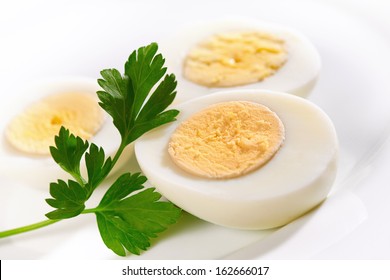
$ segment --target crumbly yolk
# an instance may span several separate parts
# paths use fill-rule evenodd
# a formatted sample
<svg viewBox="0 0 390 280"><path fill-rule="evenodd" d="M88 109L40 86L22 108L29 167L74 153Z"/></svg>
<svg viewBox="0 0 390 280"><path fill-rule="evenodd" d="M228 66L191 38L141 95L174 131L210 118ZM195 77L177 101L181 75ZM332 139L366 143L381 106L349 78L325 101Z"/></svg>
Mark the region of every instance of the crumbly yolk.
<svg viewBox="0 0 390 280"><path fill-rule="evenodd" d="M6 136L10 144L20 151L33 154L46 155L50 154L49 147L54 145L54 138L58 133L62 125L71 131L70 132L86 140L92 137L100 128L104 120L104 115L102 110L99 106L96 98L89 94L74 92L65 93L48 96L32 104L21 113L11 120L6 130Z"/></svg>
<svg viewBox="0 0 390 280"><path fill-rule="evenodd" d="M229 33L216 35L209 39L201 43L190 51L187 56L184 63L184 76L189 80L198 84L210 87L228 87L248 84L258 82L275 73L287 60L287 51L284 40L268 33L252 32L242 32L240 33Z"/></svg>
<svg viewBox="0 0 390 280"><path fill-rule="evenodd" d="M172 135L168 147L168 152L174 162L183 169L195 175L210 178L230 178L243 175L263 165L274 156L282 144L284 137L284 127L279 117L266 106L256 103L244 101L232 101L213 105L197 113L179 125Z"/></svg>

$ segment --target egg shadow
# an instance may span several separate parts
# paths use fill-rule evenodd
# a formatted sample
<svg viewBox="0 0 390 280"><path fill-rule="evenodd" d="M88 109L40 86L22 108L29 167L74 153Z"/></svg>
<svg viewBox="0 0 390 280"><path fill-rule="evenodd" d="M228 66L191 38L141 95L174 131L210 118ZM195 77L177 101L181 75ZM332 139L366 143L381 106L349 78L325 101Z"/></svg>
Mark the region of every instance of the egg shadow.
<svg viewBox="0 0 390 280"><path fill-rule="evenodd" d="M294 235L299 233L311 219L315 218L315 215L311 215L318 209L319 209L324 202L323 202L319 205L318 205L288 224L277 228L273 228L274 232L270 236L266 237L259 242L255 244L251 244L247 246L236 251L221 257L221 259L232 260L259 259L261 259L269 253L275 250L280 247L283 247L285 243L289 241ZM289 259L296 259L294 258L286 258Z"/></svg>

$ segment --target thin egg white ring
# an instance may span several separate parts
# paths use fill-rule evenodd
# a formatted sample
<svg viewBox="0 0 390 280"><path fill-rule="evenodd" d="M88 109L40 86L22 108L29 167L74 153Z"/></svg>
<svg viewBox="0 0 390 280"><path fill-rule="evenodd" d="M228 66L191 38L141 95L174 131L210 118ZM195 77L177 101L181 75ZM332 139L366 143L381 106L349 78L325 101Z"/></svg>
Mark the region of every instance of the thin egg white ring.
<svg viewBox="0 0 390 280"><path fill-rule="evenodd" d="M290 94L263 90L231 90L217 93L189 101L175 107L180 111L177 121L166 125L147 133L135 142L135 154L141 169L151 184L157 188L166 198L193 215L210 222L229 227L244 229L263 229L277 227L285 224L300 216L320 203L327 197L336 175L337 166L338 144L336 132L332 122L329 118L319 107L307 100ZM170 137L178 125L193 114L212 104L227 101L248 101L260 103L266 106L276 113L283 122L286 131L284 144L271 160L264 166L252 172L240 177L222 180L208 179L192 175L176 166L168 154L167 149Z"/></svg>
<svg viewBox="0 0 390 280"><path fill-rule="evenodd" d="M166 65L169 71L175 73L178 81L176 102L182 102L211 93L217 92L222 90L245 89L263 89L286 92L303 97L307 97L315 86L321 69L321 61L320 56L316 48L305 35L298 31L289 27L274 23L248 19L236 18L230 19L222 19L213 21L196 23L183 27L167 39L161 41L160 45L160 50L166 60ZM183 75L183 63L190 49L209 37L219 33L247 31L254 31L261 31L273 34L285 40L288 53L288 57L287 61L275 74L270 76L259 82L239 86L220 88L222 87L208 87L200 85L186 79Z"/></svg>

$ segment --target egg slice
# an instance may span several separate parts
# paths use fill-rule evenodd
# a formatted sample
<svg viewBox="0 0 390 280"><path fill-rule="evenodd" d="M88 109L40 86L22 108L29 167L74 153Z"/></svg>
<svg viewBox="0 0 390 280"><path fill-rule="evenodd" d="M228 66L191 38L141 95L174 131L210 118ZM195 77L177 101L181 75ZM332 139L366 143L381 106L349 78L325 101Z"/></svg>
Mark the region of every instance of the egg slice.
<svg viewBox="0 0 390 280"><path fill-rule="evenodd" d="M321 67L321 61L318 52L311 42L301 33L288 27L272 23L245 19L234 19L209 22L204 22L183 28L166 41L160 44L161 51L166 59L166 64L169 70L177 75L178 83L178 90L177 101L184 101L222 90L231 89L263 89L287 92L299 96L306 97L312 90L317 80Z"/></svg>
<svg viewBox="0 0 390 280"><path fill-rule="evenodd" d="M58 134L60 126L63 125L72 131L80 132L80 136L90 136L88 140L103 148L107 156L113 156L120 144L120 136L112 122L105 112L101 112L96 94L100 89L96 79L80 77L66 77L44 80L28 85L8 97L9 106L1 112L4 121L0 125L0 131L4 134L0 143L0 161L6 163L0 170L0 177L14 181L19 181L28 186L44 189L48 188L50 182L60 179L66 179L69 175L58 166L50 156L45 153L49 145L53 145L53 142L45 142L54 139L53 133ZM131 144L126 150L114 170L123 166L133 154L133 147ZM80 168L82 173L86 175L86 169L83 161ZM88 111L83 114L83 109ZM42 118L42 123L38 122Z"/></svg>
<svg viewBox="0 0 390 280"><path fill-rule="evenodd" d="M334 126L328 116L317 106L305 99L290 94L263 90L234 90L221 92L188 101L176 107L181 111L176 122L161 127L146 134L135 142L135 152L139 165L151 184L157 188L166 198L193 215L215 224L242 229L265 229L281 226L295 219L319 204L326 198L336 176L338 143ZM182 124L206 109L219 104L234 101L260 104L276 114L282 123L284 135L283 142L266 163L250 171L231 178L209 178L189 171L177 164L168 149L173 136ZM203 125L213 126L212 122ZM217 152L214 156L219 157Z"/></svg>
<svg viewBox="0 0 390 280"><path fill-rule="evenodd" d="M54 139L62 126L66 127L73 134L87 140L94 136L100 129L104 121L104 115L103 111L98 104L97 96L87 93L83 93L72 91L49 95L35 102L25 109L10 122L5 132L5 134L10 144L18 150L33 155L50 155L50 151L49 147L55 145Z"/></svg>

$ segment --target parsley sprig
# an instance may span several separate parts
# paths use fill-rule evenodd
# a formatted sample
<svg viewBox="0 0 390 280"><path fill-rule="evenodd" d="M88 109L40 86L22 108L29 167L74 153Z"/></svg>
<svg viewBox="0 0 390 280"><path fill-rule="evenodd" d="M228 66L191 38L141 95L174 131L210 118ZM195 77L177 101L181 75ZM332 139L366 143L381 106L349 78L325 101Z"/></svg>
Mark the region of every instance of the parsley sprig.
<svg viewBox="0 0 390 280"><path fill-rule="evenodd" d="M46 214L48 220L15 229L0 232L1 238L33 230L67 219L75 217L81 214L95 213L99 231L103 241L107 247L120 256L125 256L128 251L134 254L139 254L150 246L150 239L155 237L170 225L175 223L180 216L181 210L170 202L160 201L161 195L153 188L145 188L144 184L147 179L139 173L126 173L117 178L107 191L96 208L86 209L85 203L91 196L96 188L105 180L127 146L148 131L164 124L174 121L179 112L173 109L166 110L175 98L177 83L173 74L166 74L163 55L157 54L158 48L157 43L152 43L133 52L126 63L123 76L117 69L108 69L101 71L102 78L97 81L103 90L97 92L99 104L112 118L114 124L121 136L121 142L118 149L113 158L106 156L103 148L84 140L70 133L68 129L62 127L55 139L55 146L49 148L54 161L73 178L66 181L60 179L50 184L50 197L46 201L54 210ZM80 165L84 160L88 176L84 178L80 171Z"/></svg>

